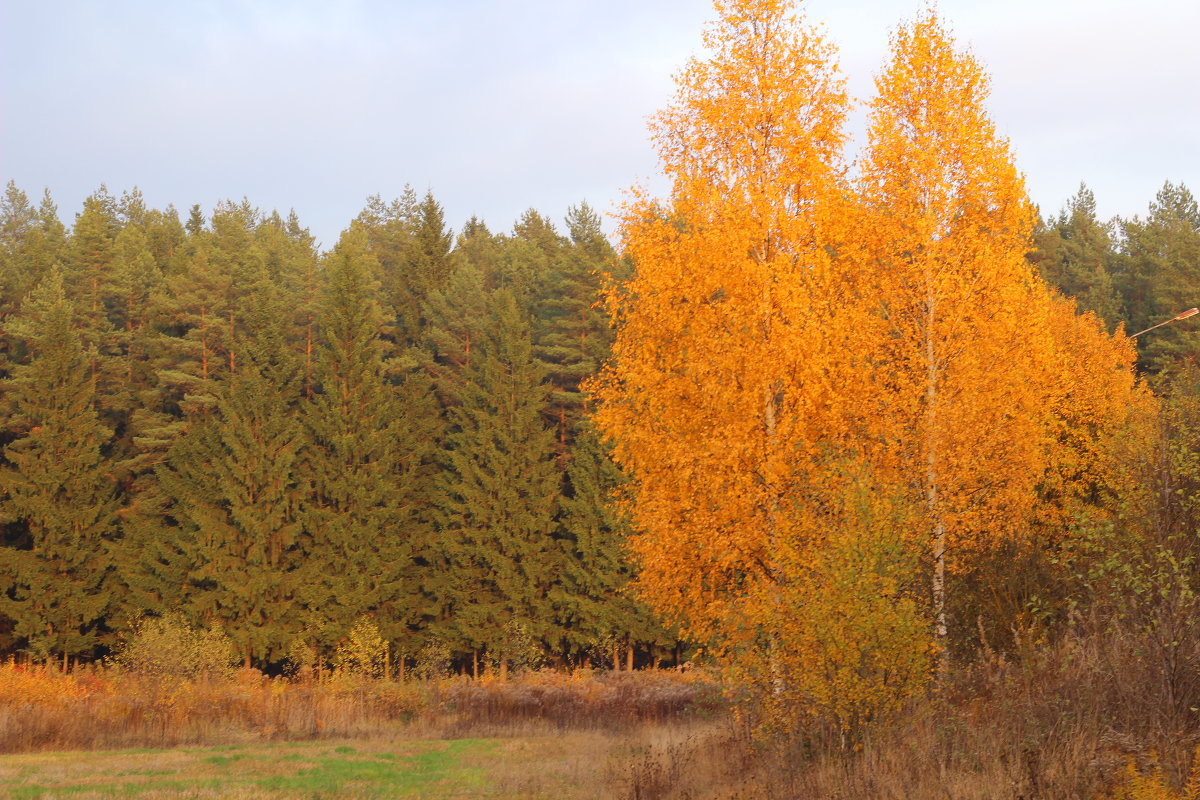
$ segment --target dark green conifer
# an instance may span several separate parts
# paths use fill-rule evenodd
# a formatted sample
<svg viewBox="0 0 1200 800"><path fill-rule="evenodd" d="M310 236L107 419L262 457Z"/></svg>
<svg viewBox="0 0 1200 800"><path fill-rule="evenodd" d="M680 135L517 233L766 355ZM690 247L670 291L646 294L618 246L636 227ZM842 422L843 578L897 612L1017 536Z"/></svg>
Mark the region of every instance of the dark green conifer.
<svg viewBox="0 0 1200 800"><path fill-rule="evenodd" d="M245 324L231 351L241 354L219 387L214 412L194 420L186 434L176 441L158 472L159 483L169 503L168 518L174 520L173 541L186 558L189 582L183 594L184 606L194 619L221 623L238 646L245 662L279 659L300 627L296 592L297 570L302 557L300 512L302 489L297 461L306 437L296 410L299 368L285 338L286 315L265 272L261 272L246 306Z"/></svg>
<svg viewBox="0 0 1200 800"><path fill-rule="evenodd" d="M1094 312L1111 331L1123 318L1111 273L1115 256L1110 227L1097 218L1094 194L1082 184L1079 190L1059 215L1040 227L1035 235L1038 251L1034 259L1043 278L1063 293L1076 299L1080 312Z"/></svg>
<svg viewBox="0 0 1200 800"><path fill-rule="evenodd" d="M561 505L559 538L564 552L563 569L554 589L553 598L568 651L578 653L588 650L601 641L612 642L619 639L630 644L659 644L672 641L646 605L636 600L627 590L633 575L625 545L629 532L628 522L615 508L614 494L625 480L594 429L586 420L580 423L572 442L565 490Z"/></svg>
<svg viewBox="0 0 1200 800"><path fill-rule="evenodd" d="M419 565L429 544L429 466L436 444L436 421L430 393L421 374L412 374L398 385L388 382L381 333L385 318L379 304L378 264L370 250L365 230L355 224L323 263L324 290L320 306L321 335L316 364L317 392L304 411L311 442L306 467L313 488L304 513L309 543L303 592L310 622L322 629L327 646L346 634L360 616L372 615L385 638L412 652L408 634L432 617L419 586Z"/></svg>
<svg viewBox="0 0 1200 800"><path fill-rule="evenodd" d="M516 621L545 642L559 638L547 592L560 566L553 536L559 478L553 459L553 432L543 422L547 388L543 370L533 357L528 320L507 288L491 294L492 320L472 355L456 405L449 410L450 431L447 438L442 496L442 543L449 570L444 579L452 616L451 629L461 649L499 649L505 624Z"/></svg>
<svg viewBox="0 0 1200 800"><path fill-rule="evenodd" d="M1136 332L1169 318L1180 311L1197 305L1197 287L1200 283L1200 209L1195 198L1184 185L1167 182L1150 205L1150 212L1146 219L1135 218L1124 223L1118 282L1128 315L1127 331ZM1179 358L1200 358L1200 334L1192 324L1184 323L1163 327L1139 341L1139 366L1153 372L1164 370Z"/></svg>
<svg viewBox="0 0 1200 800"><path fill-rule="evenodd" d="M565 453L575 426L586 410L586 400L580 385L586 377L596 373L610 352L613 336L607 316L598 303L605 276L617 263L614 252L602 232L599 218L585 203L569 210L566 221L570 235L570 243L563 243L552 270L543 279L537 310L536 351L539 358L546 366L553 389L550 408L553 423L558 431L559 453Z"/></svg>
<svg viewBox="0 0 1200 800"><path fill-rule="evenodd" d="M6 526L4 547L0 548L0 575L5 588L0 594L0 611L14 621L14 631L35 653L87 654L101 641L101 625L111 604L109 577L116 502L113 483L102 452L112 435L99 419L89 357L74 325L75 311L65 294L61 274L55 269L24 303L21 314L9 323L7 333L27 342L32 356L28 364L16 367L4 387L12 412L8 430L17 438L4 450L9 465L0 470L3 520Z"/></svg>

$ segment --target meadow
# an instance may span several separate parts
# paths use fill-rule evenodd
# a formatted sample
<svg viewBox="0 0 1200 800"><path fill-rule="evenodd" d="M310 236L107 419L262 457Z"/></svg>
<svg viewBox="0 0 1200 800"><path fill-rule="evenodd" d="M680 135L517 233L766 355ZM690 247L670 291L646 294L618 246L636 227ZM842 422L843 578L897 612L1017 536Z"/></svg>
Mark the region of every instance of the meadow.
<svg viewBox="0 0 1200 800"><path fill-rule="evenodd" d="M1011 654L989 653L957 669L945 686L849 738L816 718L797 735L781 738L718 673L665 671L528 671L501 681L496 675L401 681L334 673L309 678L269 678L251 669L192 679L146 675L114 667L82 667L68 674L47 666L0 665L0 796L16 798L329 798L333 800L384 797L461 798L670 799L883 798L1194 800L1200 796L1200 764L1193 727L1174 728L1152 675L1132 672L1145 642L1068 636L1053 643L1029 642Z"/></svg>
<svg viewBox="0 0 1200 800"><path fill-rule="evenodd" d="M454 678L400 681L336 673L302 679L269 678L252 669L193 679L142 674L117 667L83 667L67 673L50 666L9 663L0 669L0 796L17 798L164 797L330 797L543 797L572 798L657 796L681 779L665 757L692 750L699 742L729 737L731 719L719 686L708 676L671 671L611 672L529 672L510 680Z"/></svg>

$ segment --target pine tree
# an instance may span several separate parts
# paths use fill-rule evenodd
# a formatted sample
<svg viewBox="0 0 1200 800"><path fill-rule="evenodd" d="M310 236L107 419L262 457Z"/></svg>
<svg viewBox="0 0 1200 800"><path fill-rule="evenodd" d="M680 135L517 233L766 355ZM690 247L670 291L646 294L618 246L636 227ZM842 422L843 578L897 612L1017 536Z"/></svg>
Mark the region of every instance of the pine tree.
<svg viewBox="0 0 1200 800"><path fill-rule="evenodd" d="M585 203L568 210L567 222L571 243L562 246L553 266L543 279L537 306L535 341L538 358L546 365L553 390L550 412L558 434L560 452L565 452L573 436L576 424L586 410L586 399L581 387L584 380L597 373L611 351L613 333L599 301L605 277L618 264L611 246L603 235L598 216Z"/></svg>
<svg viewBox="0 0 1200 800"><path fill-rule="evenodd" d="M103 185L85 200L83 210L77 217L72 230L68 268L64 277L68 282L68 291L77 299L97 337L104 330L107 317L106 303L110 294L110 285L115 253L115 241L121 227L116 201Z"/></svg>
<svg viewBox="0 0 1200 800"><path fill-rule="evenodd" d="M213 214L211 231L197 229L187 244L189 252L186 270L172 279L169 292L164 295L163 312L170 321L163 347L165 351L163 361L156 372L167 402L188 415L205 413L216 401L220 384L236 371L239 345L252 290L267 272L267 256L254 239L260 219L257 211L244 200L240 205L226 202L218 205Z"/></svg>
<svg viewBox="0 0 1200 800"><path fill-rule="evenodd" d="M1157 194L1145 219L1135 218L1124 223L1118 283L1128 314L1127 333L1143 330L1197 304L1195 288L1200 277L1200 205L1185 185L1167 182ZM1178 359L1200 357L1200 333L1185 323L1159 329L1139 342L1139 368L1157 373L1168 368Z"/></svg>
<svg viewBox="0 0 1200 800"><path fill-rule="evenodd" d="M58 219L57 211L47 191L38 209L32 207L26 195L11 182L6 187L4 200L0 202L0 318L8 318L18 313L24 300L32 288L43 280L64 255L66 244L65 228ZM3 351L0 355L0 371L7 372L10 359L20 359L22 355L19 343L6 336L2 343Z"/></svg>
<svg viewBox="0 0 1200 800"><path fill-rule="evenodd" d="M30 294L19 317L9 324L9 333L28 342L33 356L28 364L16 368L5 386L14 412L9 427L18 437L4 450L9 464L0 471L4 521L8 526L5 547L0 548L0 570L6 590L0 593L0 610L15 622L15 634L25 639L32 652L54 652L65 656L89 653L101 640L100 627L111 604L109 579L115 508L114 487L102 450L112 437L98 417L89 356L74 325L75 312L65 294L61 274L53 269L45 281Z"/></svg>

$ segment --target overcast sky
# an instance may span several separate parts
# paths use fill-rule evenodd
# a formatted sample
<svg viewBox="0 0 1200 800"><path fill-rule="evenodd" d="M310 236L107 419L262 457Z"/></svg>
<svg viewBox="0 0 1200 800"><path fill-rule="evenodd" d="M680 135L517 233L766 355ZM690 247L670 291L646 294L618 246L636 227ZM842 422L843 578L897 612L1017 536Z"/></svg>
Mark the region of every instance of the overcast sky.
<svg viewBox="0 0 1200 800"><path fill-rule="evenodd" d="M85 196L104 182L114 194L137 185L151 206L210 207L219 199L247 197L262 209L294 210L327 247L372 194L395 198L407 183L434 192L455 228L473 214L502 232L529 206L557 220L581 199L606 212L636 180L660 188L644 119L672 97L672 74L699 50L701 30L713 13L707 0L511 0L507 2L403 0L208 0L0 0L0 181L12 180L34 198L49 187L69 225ZM1054 213L1085 180L1095 193L1102 216L1142 214L1165 179L1200 188L1200 2L1189 0L942 0L938 7L961 43L970 46L994 78L990 108L1001 132L1011 139L1034 201ZM810 0L801 7L839 48L852 93L866 97L886 55L889 30L919 9L919 0Z"/></svg>

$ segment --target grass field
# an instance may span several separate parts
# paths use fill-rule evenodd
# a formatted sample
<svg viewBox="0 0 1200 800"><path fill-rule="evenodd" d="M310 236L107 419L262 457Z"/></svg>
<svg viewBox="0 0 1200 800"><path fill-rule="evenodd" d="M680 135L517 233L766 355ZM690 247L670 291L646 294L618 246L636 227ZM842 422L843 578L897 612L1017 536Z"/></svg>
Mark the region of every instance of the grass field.
<svg viewBox="0 0 1200 800"><path fill-rule="evenodd" d="M560 798L568 800L630 796L640 755L698 735L697 726L644 729L635 733L569 732L550 735L444 740L357 740L238 745L194 748L27 754L0 756L0 796L17 800L116 798L247 798L294 798L344 800L363 798Z"/></svg>

